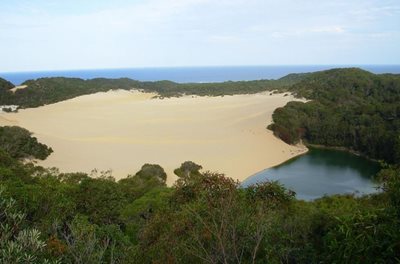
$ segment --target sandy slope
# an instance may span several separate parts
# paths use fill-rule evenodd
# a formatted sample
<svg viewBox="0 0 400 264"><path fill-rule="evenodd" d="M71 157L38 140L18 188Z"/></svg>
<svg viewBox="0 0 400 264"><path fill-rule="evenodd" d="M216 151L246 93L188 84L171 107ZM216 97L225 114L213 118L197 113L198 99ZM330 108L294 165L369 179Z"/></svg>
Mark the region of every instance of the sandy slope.
<svg viewBox="0 0 400 264"><path fill-rule="evenodd" d="M24 89L28 87L27 85L19 85L21 86L16 86L13 88L9 90L12 91L14 93L19 90L20 90Z"/></svg>
<svg viewBox="0 0 400 264"><path fill-rule="evenodd" d="M39 163L44 166L55 166L64 171L80 171L89 172L93 169L105 170L112 169L115 178L121 178L134 173L145 163L158 163L168 172L168 184L176 180L172 170L188 159L202 165L207 170L223 172L234 179L243 180L254 173L282 162L307 150L303 147L289 146L275 137L266 127L271 121L272 112L278 107L283 106L294 97L278 94L270 95L266 93L251 95L240 95L220 97L190 97L162 99L150 99L154 94L124 91L114 91L84 96L39 108L22 110L17 113L0 113L0 125L19 125L32 131L39 140L53 148L54 152L48 159Z"/></svg>

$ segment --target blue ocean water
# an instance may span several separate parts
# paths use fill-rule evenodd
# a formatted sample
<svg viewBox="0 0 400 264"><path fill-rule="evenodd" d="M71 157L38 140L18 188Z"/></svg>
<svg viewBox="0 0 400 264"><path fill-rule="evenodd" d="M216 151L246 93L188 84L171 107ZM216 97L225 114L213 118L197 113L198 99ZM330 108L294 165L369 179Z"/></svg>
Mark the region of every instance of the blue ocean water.
<svg viewBox="0 0 400 264"><path fill-rule="evenodd" d="M0 73L0 77L10 81L15 85L19 85L27 80L45 77L72 77L86 79L90 79L99 77L110 78L120 78L125 77L142 81L147 81L168 80L181 83L192 82L215 82L234 81L268 79L278 79L290 73L298 73L311 72L341 67L358 67L376 73L400 73L400 65L307 65L301 66L295 65L289 66L231 66L209 67L188 67L142 68L116 69L71 70L67 71L53 71L31 72L16 72Z"/></svg>

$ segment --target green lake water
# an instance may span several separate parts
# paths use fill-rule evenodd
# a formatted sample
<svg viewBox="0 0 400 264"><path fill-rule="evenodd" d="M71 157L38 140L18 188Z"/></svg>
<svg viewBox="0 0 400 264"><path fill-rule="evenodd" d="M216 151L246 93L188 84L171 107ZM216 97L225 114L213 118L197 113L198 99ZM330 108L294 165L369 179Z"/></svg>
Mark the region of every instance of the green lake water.
<svg viewBox="0 0 400 264"><path fill-rule="evenodd" d="M377 183L373 181L373 176L378 172L380 168L379 164L359 156L347 152L341 151L322 149L311 149L308 153L290 160L280 165L260 172L250 177L242 183L244 187L258 182L269 180L277 180L286 187L296 192L297 199L310 200L315 199L325 195L342 194L348 194L353 193L357 195L368 194L376 192Z"/></svg>

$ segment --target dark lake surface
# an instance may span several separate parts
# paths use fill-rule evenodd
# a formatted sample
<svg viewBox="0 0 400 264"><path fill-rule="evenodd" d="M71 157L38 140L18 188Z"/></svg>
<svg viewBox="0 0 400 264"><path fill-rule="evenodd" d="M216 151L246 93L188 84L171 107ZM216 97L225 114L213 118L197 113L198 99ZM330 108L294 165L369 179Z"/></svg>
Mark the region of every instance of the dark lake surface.
<svg viewBox="0 0 400 264"><path fill-rule="evenodd" d="M378 172L380 168L379 164L362 157L347 152L341 151L322 149L311 149L308 153L290 160L280 165L260 172L250 177L242 183L244 187L259 182L270 180L277 180L286 187L296 192L297 199L310 200L315 199L325 195L355 193L356 195L368 194L376 192L377 183L373 181L373 176Z"/></svg>

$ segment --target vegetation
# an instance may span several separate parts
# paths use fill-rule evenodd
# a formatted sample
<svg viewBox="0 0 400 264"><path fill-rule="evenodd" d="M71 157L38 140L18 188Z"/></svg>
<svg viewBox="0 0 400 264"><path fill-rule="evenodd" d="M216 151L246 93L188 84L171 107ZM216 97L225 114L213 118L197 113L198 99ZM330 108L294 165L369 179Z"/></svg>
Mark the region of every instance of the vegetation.
<svg viewBox="0 0 400 264"><path fill-rule="evenodd" d="M8 263L259 263L395 263L400 260L400 168L387 166L379 175L383 183L381 193L359 198L351 196L338 196L326 197L310 202L296 200L292 191L286 189L277 182L268 182L243 188L236 182L222 174L202 171L200 165L190 161L185 162L174 172L180 177L173 187L165 187L166 174L159 165L145 164L139 172L117 181L107 172L94 172L90 175L83 173L60 173L55 169L46 169L31 164L23 163L12 157L4 150L0 150L0 261Z"/></svg>
<svg viewBox="0 0 400 264"><path fill-rule="evenodd" d="M14 88L14 85L10 82L4 79L0 78L0 90L8 90Z"/></svg>
<svg viewBox="0 0 400 264"><path fill-rule="evenodd" d="M4 188L0 185L0 254L0 262L13 264L24 263L52 263L45 258L43 253L46 243L40 240L41 233L36 229L22 229L22 225L25 220L25 215L17 210L15 207L15 200L4 196ZM59 263L56 259L53 263Z"/></svg>
<svg viewBox="0 0 400 264"><path fill-rule="evenodd" d="M335 69L327 71L319 72L307 76L299 82L290 87L290 90L300 96L312 100L306 103L292 102L283 107L276 109L273 115L273 123L269 128L273 130L276 135L286 142L292 144L302 139L309 144L337 147L344 147L363 154L374 159L384 160L391 163L400 163L400 75L377 75L358 69Z"/></svg>
<svg viewBox="0 0 400 264"><path fill-rule="evenodd" d="M393 164L385 166L378 176L382 184L380 192L367 196L336 195L307 202L296 200L294 192L286 189L277 182L267 182L243 188L236 182L222 174L205 171L196 163L187 161L174 171L179 178L173 187L166 187L166 173L159 165L145 164L140 171L118 181L113 178L110 172L74 173L61 173L56 169L46 169L20 160L27 157L45 158L51 149L37 142L27 130L14 127L0 128L0 237L0 262L11 263L394 263L400 263L400 199L399 120L399 75L375 75L356 69L346 69L299 75L289 75L286 80L292 84L283 88L312 100L306 103L293 102L275 112L272 130L289 144L303 139L310 143L351 148L375 158L381 158ZM21 94L16 96L27 106L33 106L38 97L40 104L61 100L69 90L75 96L83 92L93 80L86 81L75 79L52 78L33 81L27 90L35 100ZM126 90L131 88L131 79L98 80L100 89L107 90L117 82L126 82ZM45 94L62 87L60 93ZM167 91L175 93L173 84ZM56 84L65 81L63 87ZM168 82L159 87L168 87Z"/></svg>
<svg viewBox="0 0 400 264"><path fill-rule="evenodd" d="M11 157L19 159L34 158L43 160L47 158L53 151L53 150L45 145L38 142L36 138L31 136L31 133L27 130L23 128L15 126L11 127L8 126L4 127L0 127L0 148L6 151Z"/></svg>
<svg viewBox="0 0 400 264"><path fill-rule="evenodd" d="M156 93L161 97L172 97L185 95L217 96L255 93L270 90L281 89L299 81L304 75L289 76L276 80L264 80L215 83L186 83L182 84L169 81L142 82L126 78L116 79L107 79L101 78L86 80L75 78L42 78L35 80L30 80L23 83L28 88L18 90L14 93L6 89L0 89L0 105L17 105L23 108L36 107L69 99L82 95L90 94L98 92L105 92L111 90L121 89L125 90L138 89L148 92L152 92Z"/></svg>
<svg viewBox="0 0 400 264"><path fill-rule="evenodd" d="M0 79L0 105L7 105L13 92L9 91L11 89L15 86L10 82L1 78Z"/></svg>

